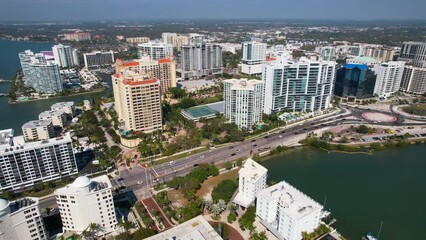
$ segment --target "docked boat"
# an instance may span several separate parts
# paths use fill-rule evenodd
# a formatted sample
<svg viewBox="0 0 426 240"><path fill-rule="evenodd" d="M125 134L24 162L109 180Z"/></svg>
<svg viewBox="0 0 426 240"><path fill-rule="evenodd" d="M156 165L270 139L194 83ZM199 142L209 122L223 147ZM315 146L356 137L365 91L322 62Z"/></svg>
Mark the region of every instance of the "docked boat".
<svg viewBox="0 0 426 240"><path fill-rule="evenodd" d="M367 234L361 239L364 240L378 240L380 239L376 238L371 232Z"/></svg>

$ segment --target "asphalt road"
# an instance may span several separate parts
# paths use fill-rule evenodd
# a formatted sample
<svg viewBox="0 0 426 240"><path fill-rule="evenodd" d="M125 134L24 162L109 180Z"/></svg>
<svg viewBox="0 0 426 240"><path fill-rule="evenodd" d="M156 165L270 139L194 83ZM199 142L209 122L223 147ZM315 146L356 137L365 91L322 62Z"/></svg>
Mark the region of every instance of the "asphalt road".
<svg viewBox="0 0 426 240"><path fill-rule="evenodd" d="M362 118L362 112L368 111L373 112L380 112L390 114L389 112L378 111L374 110L368 110L345 106L337 113L331 116L313 119L309 119L302 123L281 130L270 134L266 136L249 139L243 142L239 142L220 147L201 153L173 161L173 164L165 163L147 169L138 165L130 169L120 170L120 176L112 180L112 184L116 188L122 187L134 191L136 195L143 196L149 196L151 187L161 182L167 181L176 176L183 176L190 172L197 164L214 162L216 165L228 161L233 161L241 158L245 158L249 157L253 154L268 149L272 149L280 145L284 145L284 142L299 137L303 134L324 128L345 124L358 124L381 125L397 126L420 125L424 125L424 123L404 123L403 116L392 114L397 116L398 120L392 123L378 123L366 120ZM57 205L54 197L45 199L40 201L40 209Z"/></svg>

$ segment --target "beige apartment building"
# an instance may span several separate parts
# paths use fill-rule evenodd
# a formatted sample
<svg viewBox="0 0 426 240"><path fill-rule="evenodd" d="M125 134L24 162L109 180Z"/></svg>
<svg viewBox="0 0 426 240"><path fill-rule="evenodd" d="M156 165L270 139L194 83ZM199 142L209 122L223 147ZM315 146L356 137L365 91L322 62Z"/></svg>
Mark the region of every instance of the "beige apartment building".
<svg viewBox="0 0 426 240"><path fill-rule="evenodd" d="M170 59L166 59L152 60L146 55L138 59L128 62L124 62L118 59L116 62L116 73L123 75L125 72L130 71L137 74L144 74L156 78L160 81L162 94L172 87L176 87L176 63Z"/></svg>
<svg viewBox="0 0 426 240"><path fill-rule="evenodd" d="M35 121L30 121L26 123L22 126L22 129L25 141L32 141L45 140L53 137L54 135L54 131L53 127L52 120L33 120Z"/></svg>
<svg viewBox="0 0 426 240"><path fill-rule="evenodd" d="M134 44L146 43L150 41L150 38L148 37L133 37L129 38L126 38L126 42Z"/></svg>
<svg viewBox="0 0 426 240"><path fill-rule="evenodd" d="M151 132L162 128L161 96L160 84L160 80L147 74L133 72L129 70L124 72L122 74L118 72L112 76L115 104L119 119L123 123L126 130L130 130L147 132Z"/></svg>

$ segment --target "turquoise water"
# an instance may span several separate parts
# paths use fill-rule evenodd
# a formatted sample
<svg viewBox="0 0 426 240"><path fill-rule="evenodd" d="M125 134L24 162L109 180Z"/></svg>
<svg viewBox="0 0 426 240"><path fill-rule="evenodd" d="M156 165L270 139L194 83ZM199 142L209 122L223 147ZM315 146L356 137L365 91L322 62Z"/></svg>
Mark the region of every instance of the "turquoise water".
<svg viewBox="0 0 426 240"><path fill-rule="evenodd" d="M382 220L384 223L381 238L386 240L397 239L426 239L426 234L424 230L426 225L426 176L425 172L426 166L426 145L397 149L385 150L372 155L356 154L352 155L339 153L331 153L309 148L292 149L280 155L274 156L263 164L268 168L269 178L279 181L283 179L323 204L327 195L325 207L331 209L332 214L337 220L335 227L345 236L349 239L359 239L367 232L371 231L377 235Z"/></svg>

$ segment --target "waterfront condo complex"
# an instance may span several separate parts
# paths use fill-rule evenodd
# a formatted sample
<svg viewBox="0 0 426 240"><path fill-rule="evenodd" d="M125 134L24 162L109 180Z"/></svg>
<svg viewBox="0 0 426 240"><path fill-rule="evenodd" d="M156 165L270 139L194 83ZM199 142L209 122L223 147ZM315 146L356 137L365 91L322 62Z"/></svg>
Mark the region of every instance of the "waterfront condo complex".
<svg viewBox="0 0 426 240"><path fill-rule="evenodd" d="M271 62L264 65L262 79L265 83L265 96L264 113L269 114L280 111L285 110L309 112L321 111L326 110L331 107L331 102L333 95L333 90L335 79L335 70L336 62L328 61L312 61L302 57L300 60L296 61Z"/></svg>
<svg viewBox="0 0 426 240"><path fill-rule="evenodd" d="M19 57L24 77L25 84L30 87L41 93L54 94L63 91L62 79L60 75L60 68L58 64L54 61L52 56L47 53L39 53L35 54L29 50L19 53Z"/></svg>
<svg viewBox="0 0 426 240"><path fill-rule="evenodd" d="M256 210L256 214L260 219L262 224L277 237L280 239L291 240L298 240L302 239L302 232L312 233L320 224L320 218L323 207L318 203L305 194L286 182L282 181L272 186L260 191L257 195Z"/></svg>
<svg viewBox="0 0 426 240"><path fill-rule="evenodd" d="M386 98L390 96L399 91L400 86L403 75L405 62L400 61L395 62L389 62L383 63L379 65L374 68L377 75L376 82L374 90L374 94L380 97Z"/></svg>
<svg viewBox="0 0 426 240"><path fill-rule="evenodd" d="M79 65L78 52L78 50L71 47L71 46L59 44L58 45L54 45L52 48L53 55L56 63L61 67L65 68Z"/></svg>
<svg viewBox="0 0 426 240"><path fill-rule="evenodd" d="M77 174L77 166L74 154L71 137L68 133L61 137L46 139L41 141L25 142L23 136L14 137L12 128L0 131L0 190L17 190L23 187L28 187L32 186L39 181L50 181L59 179L66 176Z"/></svg>

